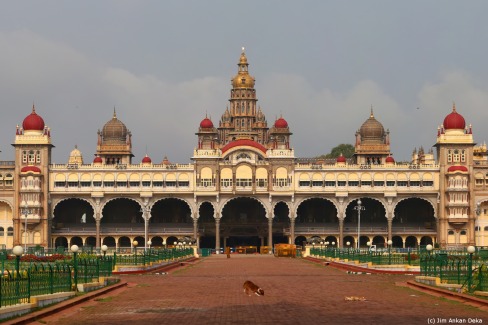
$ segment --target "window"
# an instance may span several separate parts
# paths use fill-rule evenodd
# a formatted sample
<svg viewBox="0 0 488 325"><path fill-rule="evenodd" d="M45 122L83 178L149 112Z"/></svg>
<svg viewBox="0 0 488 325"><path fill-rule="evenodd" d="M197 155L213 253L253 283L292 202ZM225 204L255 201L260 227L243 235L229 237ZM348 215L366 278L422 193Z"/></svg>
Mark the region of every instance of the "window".
<svg viewBox="0 0 488 325"><path fill-rule="evenodd" d="M221 186L224 187L232 187L233 181L232 183L232 179L221 179Z"/></svg>
<svg viewBox="0 0 488 325"><path fill-rule="evenodd" d="M385 183L384 181L374 181L373 183L375 187L383 187Z"/></svg>
<svg viewBox="0 0 488 325"><path fill-rule="evenodd" d="M475 229L475 231L480 231L480 227L478 226L476 226Z"/></svg>
<svg viewBox="0 0 488 325"><path fill-rule="evenodd" d="M37 151L36 154L36 163L39 164L41 163L41 158L40 151Z"/></svg>
<svg viewBox="0 0 488 325"><path fill-rule="evenodd" d="M338 181L337 184L338 186L342 187L346 186L346 181Z"/></svg>
<svg viewBox="0 0 488 325"><path fill-rule="evenodd" d="M312 186L315 187L321 187L323 186L323 182L321 181L312 181Z"/></svg>
<svg viewBox="0 0 488 325"><path fill-rule="evenodd" d="M145 187L150 187L151 185L151 181L142 181L142 186ZM175 181L174 183L176 183Z"/></svg>
<svg viewBox="0 0 488 325"><path fill-rule="evenodd" d="M66 187L66 182L62 181L56 181L54 184L55 187Z"/></svg>
<svg viewBox="0 0 488 325"><path fill-rule="evenodd" d="M372 182L370 181L361 181L361 186L371 186Z"/></svg>
<svg viewBox="0 0 488 325"><path fill-rule="evenodd" d="M0 227L0 236L2 236L3 237L5 232L3 227Z"/></svg>
<svg viewBox="0 0 488 325"><path fill-rule="evenodd" d="M408 184L408 182L406 181L398 181L397 184L397 186L406 187Z"/></svg>
<svg viewBox="0 0 488 325"><path fill-rule="evenodd" d="M448 233L448 235L454 235L454 231L453 230L449 230Z"/></svg>
<svg viewBox="0 0 488 325"><path fill-rule="evenodd" d="M101 187L102 186L102 182L100 181L93 181L93 186L96 187Z"/></svg>
<svg viewBox="0 0 488 325"><path fill-rule="evenodd" d="M166 181L165 183L166 187L176 187L176 181ZM145 186L147 185L144 185L144 181L143 184L143 186Z"/></svg>
<svg viewBox="0 0 488 325"><path fill-rule="evenodd" d="M153 181L153 187L163 187L163 183L164 185L163 181Z"/></svg>
<svg viewBox="0 0 488 325"><path fill-rule="evenodd" d="M79 185L80 184L76 181L69 181L68 183L68 187L78 187Z"/></svg>
<svg viewBox="0 0 488 325"><path fill-rule="evenodd" d="M180 187L189 187L189 181L178 181L178 184L176 184Z"/></svg>
<svg viewBox="0 0 488 325"><path fill-rule="evenodd" d="M89 181L81 181L80 184L81 187L89 187L91 186L91 182Z"/></svg>
<svg viewBox="0 0 488 325"><path fill-rule="evenodd" d="M22 160L23 164L27 164L28 160L28 156L27 151L23 151L22 156Z"/></svg>
<svg viewBox="0 0 488 325"><path fill-rule="evenodd" d="M420 181L410 181L410 186L413 187L420 187L420 183L421 185Z"/></svg>
<svg viewBox="0 0 488 325"><path fill-rule="evenodd" d="M454 150L453 158L453 162L459 162L460 160L460 154L459 150L455 149L457 150Z"/></svg>
<svg viewBox="0 0 488 325"><path fill-rule="evenodd" d="M256 186L259 187L266 187L267 185L267 179L256 179Z"/></svg>
<svg viewBox="0 0 488 325"><path fill-rule="evenodd" d="M140 186L140 182L138 181L130 181L129 184L130 187L138 187Z"/></svg>
<svg viewBox="0 0 488 325"><path fill-rule="evenodd" d="M248 187L252 186L252 179L236 179L236 186L239 187Z"/></svg>
<svg viewBox="0 0 488 325"><path fill-rule="evenodd" d="M356 187L359 186L359 181L348 181L348 186Z"/></svg>
<svg viewBox="0 0 488 325"><path fill-rule="evenodd" d="M299 181L299 186L302 187L309 187L310 185L310 181Z"/></svg>
<svg viewBox="0 0 488 325"><path fill-rule="evenodd" d="M28 158L28 163L30 164L34 164L35 162L35 158L34 151L30 150L32 151L29 151Z"/></svg>
<svg viewBox="0 0 488 325"><path fill-rule="evenodd" d="M460 235L466 235L467 234L466 230L462 230L460 233Z"/></svg>
<svg viewBox="0 0 488 325"><path fill-rule="evenodd" d="M433 185L433 181L423 181L422 183L424 187L432 187Z"/></svg>
<svg viewBox="0 0 488 325"><path fill-rule="evenodd" d="M466 161L466 157L465 150L462 150L461 153L461 162L465 162Z"/></svg>
<svg viewBox="0 0 488 325"><path fill-rule="evenodd" d="M450 150L448 150L447 155L447 160L448 162L452 162L452 151Z"/></svg>
<svg viewBox="0 0 488 325"><path fill-rule="evenodd" d="M335 185L335 181L325 181L325 186L330 187L335 187L336 183Z"/></svg>
<svg viewBox="0 0 488 325"><path fill-rule="evenodd" d="M8 227L7 230L7 236L13 236L13 227Z"/></svg>
<svg viewBox="0 0 488 325"><path fill-rule="evenodd" d="M488 226L485 226L484 229L484 231L488 231Z"/></svg>
<svg viewBox="0 0 488 325"><path fill-rule="evenodd" d="M121 181L117 181L116 184L117 187L127 187L127 182Z"/></svg>
<svg viewBox="0 0 488 325"><path fill-rule="evenodd" d="M114 187L115 183L114 181L104 181L103 184L104 187Z"/></svg>

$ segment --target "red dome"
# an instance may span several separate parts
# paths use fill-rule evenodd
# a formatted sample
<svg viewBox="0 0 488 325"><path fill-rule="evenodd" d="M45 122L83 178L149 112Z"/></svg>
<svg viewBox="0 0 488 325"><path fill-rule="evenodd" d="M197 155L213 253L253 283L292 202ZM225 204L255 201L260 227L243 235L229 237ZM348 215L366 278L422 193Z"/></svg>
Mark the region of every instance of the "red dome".
<svg viewBox="0 0 488 325"><path fill-rule="evenodd" d="M102 158L98 156L94 158L93 163L102 163Z"/></svg>
<svg viewBox="0 0 488 325"><path fill-rule="evenodd" d="M456 171L463 172L468 172L468 171L467 167L463 166L451 166L448 168L448 172L458 172Z"/></svg>
<svg viewBox="0 0 488 325"><path fill-rule="evenodd" d="M287 122L284 118L281 117L275 121L274 127L277 128L286 128L288 127L288 123Z"/></svg>
<svg viewBox="0 0 488 325"><path fill-rule="evenodd" d="M37 130L41 131L44 129L45 125L44 121L41 116L40 116L36 114L34 106L33 105L32 113L26 117L23 121L22 125L24 130Z"/></svg>
<svg viewBox="0 0 488 325"><path fill-rule="evenodd" d="M463 116L456 112L456 109L454 105L453 110L450 114L445 117L444 122L443 124L445 129L465 129L466 124L464 119Z"/></svg>
<svg viewBox="0 0 488 325"><path fill-rule="evenodd" d="M235 147L244 146L250 146L255 148L263 152L264 153L266 153L267 149L262 145L252 140L248 139L242 139L234 141L228 143L221 149L222 153L224 153L230 149Z"/></svg>
<svg viewBox="0 0 488 325"><path fill-rule="evenodd" d="M152 161L150 157L146 154L146 156L142 159L142 163L151 163Z"/></svg>
<svg viewBox="0 0 488 325"><path fill-rule="evenodd" d="M395 161L393 157L392 156L388 156L385 160L386 163L395 163Z"/></svg>
<svg viewBox="0 0 488 325"><path fill-rule="evenodd" d="M37 173L41 173L41 171L38 167L34 166L26 166L21 169L21 173L30 173L28 172Z"/></svg>
<svg viewBox="0 0 488 325"><path fill-rule="evenodd" d="M205 117L201 122L200 124L200 128L213 128L214 126L212 122L209 118Z"/></svg>
<svg viewBox="0 0 488 325"><path fill-rule="evenodd" d="M339 163L345 163L346 161L346 157L345 157L341 154L338 158L337 156L336 162Z"/></svg>

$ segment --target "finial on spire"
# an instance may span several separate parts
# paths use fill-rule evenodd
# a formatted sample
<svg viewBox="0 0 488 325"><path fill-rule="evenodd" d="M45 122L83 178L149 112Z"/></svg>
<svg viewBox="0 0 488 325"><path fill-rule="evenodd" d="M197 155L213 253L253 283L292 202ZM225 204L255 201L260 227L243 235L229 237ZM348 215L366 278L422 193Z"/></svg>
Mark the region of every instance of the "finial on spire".
<svg viewBox="0 0 488 325"><path fill-rule="evenodd" d="M245 47L240 48L242 49L242 53L246 52L245 51Z"/></svg>
<svg viewBox="0 0 488 325"><path fill-rule="evenodd" d="M33 114L37 113L35 111L35 105L33 101L32 109L32 113L35 113Z"/></svg>
<svg viewBox="0 0 488 325"><path fill-rule="evenodd" d="M371 103L371 109L370 118L373 118L374 117L373 110L373 106Z"/></svg>
<svg viewBox="0 0 488 325"><path fill-rule="evenodd" d="M453 101L453 112L456 112L456 108L455 101Z"/></svg>
<svg viewBox="0 0 488 325"><path fill-rule="evenodd" d="M113 116L113 118L116 119L117 118L116 115L116 110L114 105Z"/></svg>

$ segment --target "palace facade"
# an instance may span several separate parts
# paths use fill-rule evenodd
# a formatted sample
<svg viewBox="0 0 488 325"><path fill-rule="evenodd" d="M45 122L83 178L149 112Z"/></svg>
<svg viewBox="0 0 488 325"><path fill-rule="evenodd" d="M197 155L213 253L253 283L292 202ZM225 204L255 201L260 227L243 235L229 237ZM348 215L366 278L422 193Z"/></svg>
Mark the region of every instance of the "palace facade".
<svg viewBox="0 0 488 325"><path fill-rule="evenodd" d="M287 121L282 116L269 125L262 109L258 105L254 78L249 74L247 57L243 51L240 57L237 74L232 80L229 105L216 125L208 116L202 120L196 133L197 144L190 164L173 163L165 159L156 163L147 155L134 163L130 131L115 113L99 132L93 161L86 162L76 146L65 163L51 163L51 153L53 148L50 129L34 108L15 131L15 160L0 162L0 242L8 248L17 245L52 247L87 246L131 247L135 239L142 246L162 246L184 241L194 243L202 248L219 248L229 246L271 246L277 243L327 242L340 247L366 246L367 241L384 248L391 239L393 247L415 247L432 243L442 247L472 245L488 245L488 167L486 145L475 146L472 129L453 106L437 130L434 150L414 149L410 163L396 163L390 152L390 134L376 118L372 110L355 134L355 153L352 158L322 159L297 158L291 145L292 134Z"/></svg>

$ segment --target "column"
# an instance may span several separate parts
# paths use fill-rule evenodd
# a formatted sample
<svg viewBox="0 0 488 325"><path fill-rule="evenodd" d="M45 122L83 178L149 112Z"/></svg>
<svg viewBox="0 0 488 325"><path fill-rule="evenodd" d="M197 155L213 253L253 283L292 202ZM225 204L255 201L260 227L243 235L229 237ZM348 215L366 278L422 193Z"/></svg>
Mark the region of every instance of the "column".
<svg viewBox="0 0 488 325"><path fill-rule="evenodd" d="M344 229L344 218L339 218L339 236L338 243L337 247L339 248L343 248L343 243L344 233L343 235Z"/></svg>
<svg viewBox="0 0 488 325"><path fill-rule="evenodd" d="M198 230L198 219L193 219L193 236L196 242L195 244L199 250L200 246L199 248Z"/></svg>
<svg viewBox="0 0 488 325"><path fill-rule="evenodd" d="M101 244L100 243L100 221L101 223L100 217L100 213L98 212L97 211L95 220L96 222L96 247L97 249L100 248Z"/></svg>
<svg viewBox="0 0 488 325"><path fill-rule="evenodd" d="M268 221L268 245L271 250L273 246L272 235L272 224L273 220L272 216L269 216Z"/></svg>
<svg viewBox="0 0 488 325"><path fill-rule="evenodd" d="M392 240L392 218L388 218L387 220L388 224L388 240Z"/></svg>
<svg viewBox="0 0 488 325"><path fill-rule="evenodd" d="M148 234L149 221L148 214L148 210L145 206L145 208L143 208L144 230L144 241L145 239L144 247L144 251L146 251L147 250Z"/></svg>
<svg viewBox="0 0 488 325"><path fill-rule="evenodd" d="M293 245L294 245L295 237L295 218L291 218L290 221L290 244Z"/></svg>
<svg viewBox="0 0 488 325"><path fill-rule="evenodd" d="M215 220L216 236L215 234L216 242L215 250L216 248L216 254L219 254L220 252L220 220L221 219L217 218Z"/></svg>

